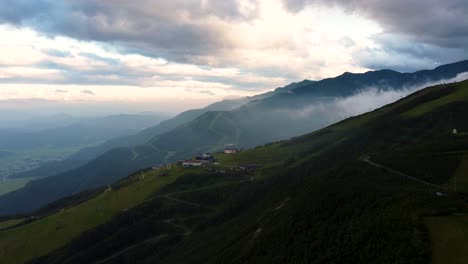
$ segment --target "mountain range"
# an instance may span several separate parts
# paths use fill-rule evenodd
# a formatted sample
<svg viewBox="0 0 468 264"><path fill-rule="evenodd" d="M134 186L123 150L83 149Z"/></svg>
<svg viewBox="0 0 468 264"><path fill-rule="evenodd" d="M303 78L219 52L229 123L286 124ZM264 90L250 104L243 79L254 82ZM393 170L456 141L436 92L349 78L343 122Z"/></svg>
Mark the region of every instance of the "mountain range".
<svg viewBox="0 0 468 264"><path fill-rule="evenodd" d="M21 189L0 197L0 215L31 212L59 198L114 182L137 170L187 158L198 153L220 151L225 144L234 144L240 148L249 148L280 140L288 139L320 128L351 115L353 109L341 109L339 103L345 101L370 89L379 89L382 93L399 91L402 96L419 89L428 84L448 81L468 71L468 61L462 61L457 63L441 66L433 70L428 70L411 73L401 73L389 70L373 71L360 74L346 73L340 76L320 81L305 81L288 85L269 93L250 98L245 98L235 101L224 101L204 109L185 112L174 118L146 130L135 136L118 139L108 142L93 150L96 154L88 156L95 158L69 171L64 170L56 175L32 182Z"/></svg>
<svg viewBox="0 0 468 264"><path fill-rule="evenodd" d="M219 163L197 168L186 168L174 164L135 172L109 186L79 193L54 202L31 217L12 219L0 223L0 258L10 263L60 264L85 263L358 263L465 263L468 259L465 248L468 231L468 121L468 81L428 87L376 110L349 118L311 133L249 149L236 154L214 153ZM202 131L208 121L218 117L216 112L210 112L176 129ZM162 134L152 143L163 143L167 134ZM220 131L215 123L210 131Z"/></svg>

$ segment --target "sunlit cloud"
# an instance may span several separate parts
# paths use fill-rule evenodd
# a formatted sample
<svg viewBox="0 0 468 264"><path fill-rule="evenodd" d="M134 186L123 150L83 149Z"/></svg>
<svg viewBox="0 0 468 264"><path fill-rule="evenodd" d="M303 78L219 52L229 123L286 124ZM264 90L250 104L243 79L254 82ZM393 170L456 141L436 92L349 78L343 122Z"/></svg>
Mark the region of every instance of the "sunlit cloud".
<svg viewBox="0 0 468 264"><path fill-rule="evenodd" d="M56 69L47 69L31 67L17 67L4 67L0 68L0 80L6 80L13 81L16 79L30 79L38 81L57 81L65 79L61 71Z"/></svg>
<svg viewBox="0 0 468 264"><path fill-rule="evenodd" d="M252 95L304 79L319 79L336 76L346 71L359 72L382 68L390 68L405 71L427 68L443 63L466 59L467 20L462 16L452 19L468 7L463 0L431 1L425 5L423 1L366 1L251 0L177 0L169 1L141 0L138 5L125 0L107 1L86 0L80 1L13 1L0 0L0 5L9 7L0 11L0 101L42 99L51 102L159 102L154 107L162 107L163 102L184 102L180 109L186 109L228 97ZM418 19L432 26L422 32L422 25L408 15L420 9L432 14L432 18L421 12L417 14ZM81 91L92 91L92 95ZM402 10L403 15L394 10Z"/></svg>

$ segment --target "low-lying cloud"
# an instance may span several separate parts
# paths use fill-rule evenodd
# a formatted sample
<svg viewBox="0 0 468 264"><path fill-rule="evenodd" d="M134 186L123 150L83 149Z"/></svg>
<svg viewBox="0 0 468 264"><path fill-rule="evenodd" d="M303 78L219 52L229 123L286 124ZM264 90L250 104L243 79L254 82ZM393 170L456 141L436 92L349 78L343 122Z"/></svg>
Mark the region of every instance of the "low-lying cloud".
<svg viewBox="0 0 468 264"><path fill-rule="evenodd" d="M396 101L422 89L428 87L445 83L449 83L462 81L468 79L468 71L463 73L459 74L454 78L432 82L410 87L405 87L401 89L392 89L388 90L372 87L364 89L352 96L335 100L334 104L338 114L338 118L345 118L358 115L381 107Z"/></svg>
<svg viewBox="0 0 468 264"><path fill-rule="evenodd" d="M350 117L359 115L376 109L396 101L424 88L440 84L458 82L463 81L468 79L468 71L458 75L454 78L434 82L430 82L415 86L409 87L404 87L400 89L384 89L376 87L368 87L361 90L351 96L338 98L325 98L318 100L313 104L307 106L297 110L285 110L291 119L307 119L315 123L316 128L323 127Z"/></svg>

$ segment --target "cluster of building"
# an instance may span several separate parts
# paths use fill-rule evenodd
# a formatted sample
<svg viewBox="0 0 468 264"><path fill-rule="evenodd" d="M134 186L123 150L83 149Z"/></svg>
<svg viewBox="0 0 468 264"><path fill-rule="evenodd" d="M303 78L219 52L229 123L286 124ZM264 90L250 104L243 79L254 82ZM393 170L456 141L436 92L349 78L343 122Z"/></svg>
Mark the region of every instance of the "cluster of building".
<svg viewBox="0 0 468 264"><path fill-rule="evenodd" d="M214 156L209 153L204 153L206 154L200 154L196 156L193 159L189 160L181 161L178 163L184 167L198 167L209 164L214 164L217 162ZM232 154L237 153L240 151L232 144L227 144L225 147L223 152L226 154Z"/></svg>
<svg viewBox="0 0 468 264"><path fill-rule="evenodd" d="M206 154L201 154L197 155L191 159L189 160L183 160L176 163L184 167L200 167L205 165L214 164L214 165L218 164L216 158L212 155L209 153L204 153ZM232 154L237 153L240 151L232 144L226 144L223 153L228 154ZM166 169L170 169L171 164L162 164L164 165L153 166L152 168L153 170Z"/></svg>
<svg viewBox="0 0 468 264"><path fill-rule="evenodd" d="M253 175L252 173L261 168L261 165L252 163L248 164L242 164L238 166L234 167L229 167L225 168L217 166L210 166L213 165L217 165L219 164L215 156L209 153L201 154L195 156L189 160L182 160L176 163L177 165L185 168L196 167L204 167L208 172L220 174L227 174L244 176L247 175ZM223 153L228 154L233 154L241 151L232 144L230 144L225 146ZM167 165L163 165L152 167L152 169L170 169L170 164L165 164ZM163 170L159 176L166 176L166 174ZM250 176L250 181L255 180L255 176Z"/></svg>
<svg viewBox="0 0 468 264"><path fill-rule="evenodd" d="M205 153L207 154L200 154L196 156L192 159L179 162L183 167L199 167L207 164L211 164L216 162L216 158L209 153Z"/></svg>

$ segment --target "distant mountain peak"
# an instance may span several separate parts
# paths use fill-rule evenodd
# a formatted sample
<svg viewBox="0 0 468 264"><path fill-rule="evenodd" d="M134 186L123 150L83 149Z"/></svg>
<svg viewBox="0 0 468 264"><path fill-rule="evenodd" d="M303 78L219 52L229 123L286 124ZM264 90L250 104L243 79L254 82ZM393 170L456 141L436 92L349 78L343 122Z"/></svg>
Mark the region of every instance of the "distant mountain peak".
<svg viewBox="0 0 468 264"><path fill-rule="evenodd" d="M300 86L294 83L292 84L292 90L297 93L321 96L345 96L353 94L357 90L361 89L366 86L382 87L384 89L392 88L393 89L400 89L404 87L430 83L431 82L438 82L454 78L459 74L464 72L468 72L468 60L443 65L431 70L423 70L410 73L403 73L390 69L386 69L364 72L366 73L357 73L345 72L337 77L324 79L316 82L306 83Z"/></svg>

